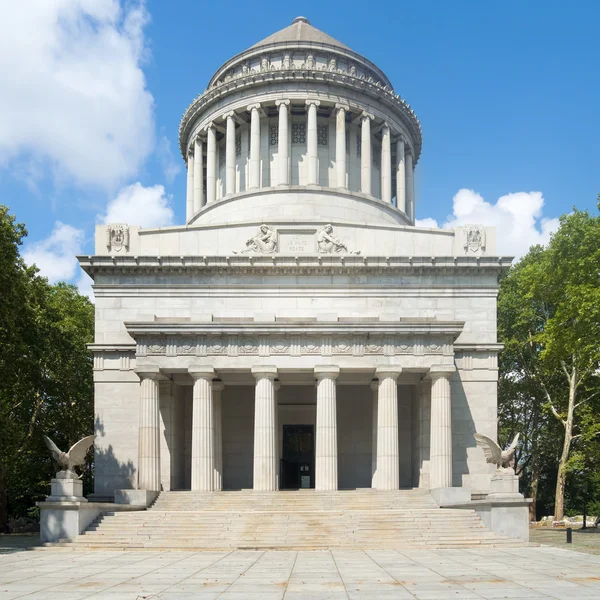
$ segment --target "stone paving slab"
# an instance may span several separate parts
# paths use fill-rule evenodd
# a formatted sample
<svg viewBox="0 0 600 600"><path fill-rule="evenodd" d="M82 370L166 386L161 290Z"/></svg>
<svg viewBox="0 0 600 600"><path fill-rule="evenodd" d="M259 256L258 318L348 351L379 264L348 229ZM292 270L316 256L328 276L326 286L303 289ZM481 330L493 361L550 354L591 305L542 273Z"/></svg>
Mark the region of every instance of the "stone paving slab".
<svg viewBox="0 0 600 600"><path fill-rule="evenodd" d="M600 598L600 557L551 547L523 547L444 550L378 551L344 550L318 551L144 552L126 551L67 551L48 549L36 552L18 551L0 555L0 600L26 599L31 600L250 600L482 600L516 599L521 600L583 600Z"/></svg>

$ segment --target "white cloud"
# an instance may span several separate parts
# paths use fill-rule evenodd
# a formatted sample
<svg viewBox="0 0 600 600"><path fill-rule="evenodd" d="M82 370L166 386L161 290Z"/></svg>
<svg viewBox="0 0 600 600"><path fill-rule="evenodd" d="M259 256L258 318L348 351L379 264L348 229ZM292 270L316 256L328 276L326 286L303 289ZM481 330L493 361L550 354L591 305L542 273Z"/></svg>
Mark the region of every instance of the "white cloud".
<svg viewBox="0 0 600 600"><path fill-rule="evenodd" d="M497 227L497 254L519 258L525 254L533 244L548 244L551 233L559 228L559 219L555 218L549 219L542 216L544 201L542 192L519 192L507 194L499 198L495 204L490 203L473 190L463 188L459 190L453 199L453 214L441 226L446 229L467 224L478 224ZM438 226L436 221L430 218L415 221L418 227L434 227Z"/></svg>
<svg viewBox="0 0 600 600"><path fill-rule="evenodd" d="M168 139L165 135L161 135L157 147L157 155L167 183L172 183L181 170L181 163L174 155L171 149L170 141Z"/></svg>
<svg viewBox="0 0 600 600"><path fill-rule="evenodd" d="M103 223L126 223L143 227L155 227L171 225L174 219L174 212L170 205L170 200L165 194L165 189L161 184L150 187L144 187L140 182L122 188L116 197L107 205L107 213L100 218Z"/></svg>
<svg viewBox="0 0 600 600"><path fill-rule="evenodd" d="M23 259L29 265L35 264L43 276L47 277L50 283L70 280L76 275L79 268L76 255L81 253L84 241L84 231L58 221L57 221L49 237L45 239L26 246L23 252Z"/></svg>
<svg viewBox="0 0 600 600"><path fill-rule="evenodd" d="M92 288L93 281L89 275L82 270L75 284L77 286L79 293L89 298L93 303L95 300Z"/></svg>
<svg viewBox="0 0 600 600"><path fill-rule="evenodd" d="M57 180L74 179L77 183L111 187L134 174L154 146L153 97L147 90L141 66L147 54L143 30L149 18L142 0L128 2L117 0L29 0L22 2L3 0L1 4L0 35L0 79L2 86L0 97L0 114L9 117L0 119L0 166L16 168L23 162L50 165Z"/></svg>

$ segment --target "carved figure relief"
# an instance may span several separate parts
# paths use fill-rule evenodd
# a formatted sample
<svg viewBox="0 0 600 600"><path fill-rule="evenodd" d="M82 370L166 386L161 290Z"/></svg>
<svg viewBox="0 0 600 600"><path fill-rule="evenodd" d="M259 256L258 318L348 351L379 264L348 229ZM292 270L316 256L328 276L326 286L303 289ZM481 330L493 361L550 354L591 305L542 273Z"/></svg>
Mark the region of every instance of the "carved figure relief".
<svg viewBox="0 0 600 600"><path fill-rule="evenodd" d="M485 228L480 225L467 225L464 229L464 249L466 254L472 253L475 254L484 254L486 247L486 235Z"/></svg>
<svg viewBox="0 0 600 600"><path fill-rule="evenodd" d="M246 241L246 247L240 251L234 251L234 254L240 254L249 252L264 253L270 254L277 251L277 232L263 223L259 228L259 229L256 235Z"/></svg>
<svg viewBox="0 0 600 600"><path fill-rule="evenodd" d="M118 252L122 250L129 251L129 243L130 239L128 226L124 224L107 225L106 235L107 235L106 243L108 251L113 251Z"/></svg>
<svg viewBox="0 0 600 600"><path fill-rule="evenodd" d="M317 235L317 240L318 252L321 254L339 253L344 252L350 254L360 254L360 251L353 251L349 250L346 244L333 235L333 228L331 224L327 224Z"/></svg>

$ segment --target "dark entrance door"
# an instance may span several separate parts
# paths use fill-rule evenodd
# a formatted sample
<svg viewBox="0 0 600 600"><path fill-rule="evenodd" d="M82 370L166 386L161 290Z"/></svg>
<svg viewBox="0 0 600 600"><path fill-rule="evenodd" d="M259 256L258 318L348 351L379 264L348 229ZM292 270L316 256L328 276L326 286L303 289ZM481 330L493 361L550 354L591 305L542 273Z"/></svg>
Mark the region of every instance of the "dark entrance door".
<svg viewBox="0 0 600 600"><path fill-rule="evenodd" d="M283 425L283 449L281 462L280 483L281 489L291 489L314 488L314 425Z"/></svg>

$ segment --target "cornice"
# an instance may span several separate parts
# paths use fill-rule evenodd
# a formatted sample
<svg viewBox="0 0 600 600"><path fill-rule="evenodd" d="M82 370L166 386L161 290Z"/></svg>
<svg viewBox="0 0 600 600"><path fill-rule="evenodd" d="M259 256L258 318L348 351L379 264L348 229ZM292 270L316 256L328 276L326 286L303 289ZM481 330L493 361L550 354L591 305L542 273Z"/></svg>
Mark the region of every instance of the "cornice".
<svg viewBox="0 0 600 600"><path fill-rule="evenodd" d="M392 89L377 82L354 76L344 72L293 68L275 70L264 72L252 72L235 77L230 80L219 85L208 89L191 103L183 114L179 129L179 140L181 156L186 159L187 142L195 123L201 112L207 109L211 104L233 92L273 83L274 81L298 83L304 81L316 81L345 87L349 87L375 97L399 113L403 122L408 128L414 145L415 156L414 164L418 162L422 147L422 132L420 123L415 113L408 104L397 94Z"/></svg>
<svg viewBox="0 0 600 600"><path fill-rule="evenodd" d="M97 274L155 274L165 275L173 273L224 275L315 275L403 274L412 275L448 275L484 273L499 275L508 268L513 258L505 257L374 257L350 255L304 255L298 256L245 254L229 256L78 256L79 264L92 278Z"/></svg>

